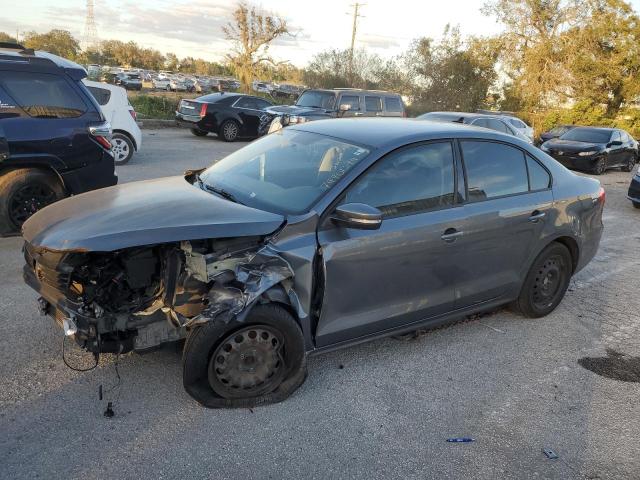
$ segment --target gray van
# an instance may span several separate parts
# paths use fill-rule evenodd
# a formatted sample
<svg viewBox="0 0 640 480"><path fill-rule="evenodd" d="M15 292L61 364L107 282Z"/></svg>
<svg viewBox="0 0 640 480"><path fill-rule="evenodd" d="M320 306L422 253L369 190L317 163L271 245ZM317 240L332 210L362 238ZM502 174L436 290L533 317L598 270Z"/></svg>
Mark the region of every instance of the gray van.
<svg viewBox="0 0 640 480"><path fill-rule="evenodd" d="M334 89L310 89L304 91L293 106L275 106L266 111L274 116L268 133L276 131L285 126L323 119L342 117L407 117L403 101L399 94L385 91L344 88Z"/></svg>

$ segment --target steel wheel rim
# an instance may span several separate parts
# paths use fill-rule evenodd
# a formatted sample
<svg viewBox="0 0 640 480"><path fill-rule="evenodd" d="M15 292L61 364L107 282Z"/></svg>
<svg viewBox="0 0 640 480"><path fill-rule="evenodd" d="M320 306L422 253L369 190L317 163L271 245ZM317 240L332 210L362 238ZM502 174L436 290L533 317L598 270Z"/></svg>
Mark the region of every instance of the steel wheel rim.
<svg viewBox="0 0 640 480"><path fill-rule="evenodd" d="M225 138L230 139L234 139L237 135L238 128L237 128L236 124L232 122L228 122L224 127L223 133L224 133Z"/></svg>
<svg viewBox="0 0 640 480"><path fill-rule="evenodd" d="M29 183L18 189L11 197L9 203L9 216L14 225L20 227L28 218L39 210L52 203L56 200L56 195L52 188L43 183Z"/></svg>
<svg viewBox="0 0 640 480"><path fill-rule="evenodd" d="M118 162L126 160L128 156L130 151L129 146L126 141L120 138L114 138L113 141L112 151L114 152L116 162Z"/></svg>
<svg viewBox="0 0 640 480"><path fill-rule="evenodd" d="M235 398L255 396L271 392L280 384L286 371L283 352L284 346L284 340L280 332L266 325L251 325L230 334L221 341L211 357L209 362L208 373L209 382L214 391L225 398Z"/></svg>
<svg viewBox="0 0 640 480"><path fill-rule="evenodd" d="M561 291L566 277L566 271L564 259L558 255L553 255L546 259L544 263L539 268L533 284L532 295L533 304L538 310L543 310L553 305Z"/></svg>

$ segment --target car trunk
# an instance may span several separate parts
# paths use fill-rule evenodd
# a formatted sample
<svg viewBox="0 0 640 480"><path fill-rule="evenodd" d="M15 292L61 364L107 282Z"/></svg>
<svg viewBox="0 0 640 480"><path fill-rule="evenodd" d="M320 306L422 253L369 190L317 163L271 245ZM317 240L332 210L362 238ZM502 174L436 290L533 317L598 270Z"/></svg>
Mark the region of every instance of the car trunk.
<svg viewBox="0 0 640 480"><path fill-rule="evenodd" d="M178 110L180 114L199 116L202 108L202 103L196 101L190 100L181 100Z"/></svg>

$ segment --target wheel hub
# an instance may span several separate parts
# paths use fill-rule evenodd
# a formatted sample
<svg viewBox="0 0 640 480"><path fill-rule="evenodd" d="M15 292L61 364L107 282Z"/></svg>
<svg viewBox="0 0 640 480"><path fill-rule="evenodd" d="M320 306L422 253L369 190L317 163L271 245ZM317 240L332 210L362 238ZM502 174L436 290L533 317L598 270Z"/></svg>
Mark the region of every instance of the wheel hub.
<svg viewBox="0 0 640 480"><path fill-rule="evenodd" d="M223 339L212 355L209 364L209 381L213 389L222 396L228 398L233 398L259 395L273 390L279 383L284 371L284 363L282 357L283 340L280 334L272 328L265 326L249 326L234 333Z"/></svg>
<svg viewBox="0 0 640 480"><path fill-rule="evenodd" d="M533 288L533 301L540 307L545 307L552 303L559 290L561 285L562 271L563 266L562 261L559 257L551 257L544 263L538 272Z"/></svg>

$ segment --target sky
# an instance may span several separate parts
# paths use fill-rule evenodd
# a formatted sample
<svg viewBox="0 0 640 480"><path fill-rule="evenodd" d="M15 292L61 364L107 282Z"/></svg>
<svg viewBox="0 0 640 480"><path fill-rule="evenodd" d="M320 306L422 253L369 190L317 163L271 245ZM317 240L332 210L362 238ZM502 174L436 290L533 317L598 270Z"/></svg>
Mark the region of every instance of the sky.
<svg viewBox="0 0 640 480"><path fill-rule="evenodd" d="M215 61L222 60L229 47L221 28L229 19L237 3L233 0L94 0L96 25L100 39L132 40L143 46L156 49L164 53L173 52L180 57L190 56ZM458 25L463 35L491 35L500 32L500 25L492 18L483 15L480 10L485 0L358 0L365 4L361 9L362 18L358 19L357 47L363 47L384 57L391 57L404 51L413 39L424 36L439 38L447 24ZM257 0L248 2L267 11L276 13L287 19L292 35L277 40L270 51L275 58L288 61L298 66L305 66L314 54L330 48L348 48L351 40L352 14L354 0ZM86 0L0 0L0 30L11 34L32 30L43 32L56 28L68 30L80 40L83 35L86 11ZM640 11L640 0L632 0L635 11Z"/></svg>

